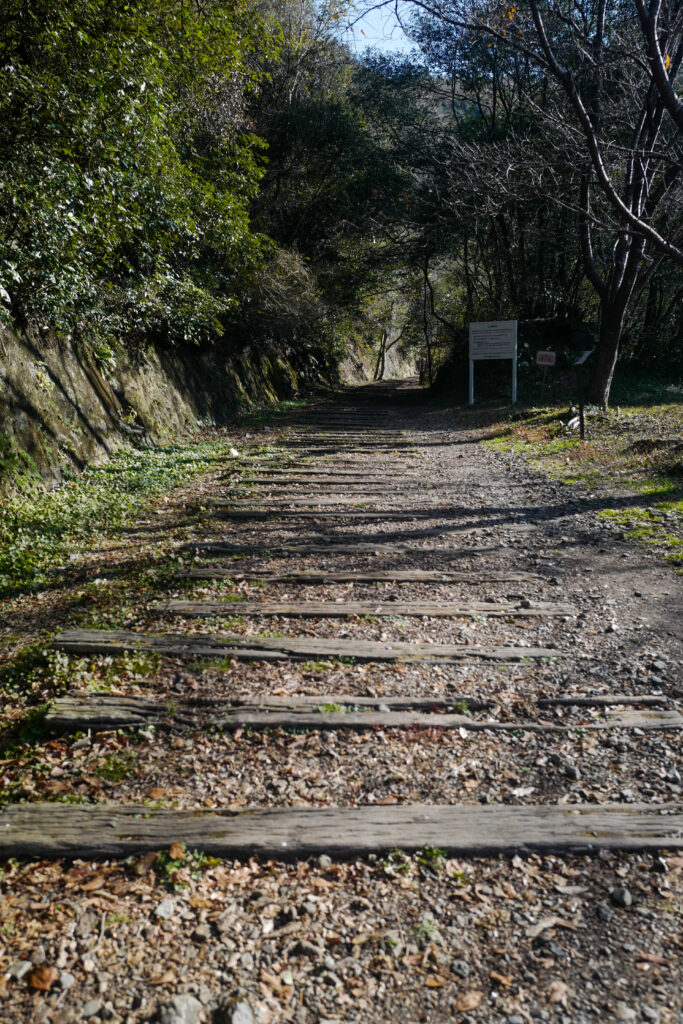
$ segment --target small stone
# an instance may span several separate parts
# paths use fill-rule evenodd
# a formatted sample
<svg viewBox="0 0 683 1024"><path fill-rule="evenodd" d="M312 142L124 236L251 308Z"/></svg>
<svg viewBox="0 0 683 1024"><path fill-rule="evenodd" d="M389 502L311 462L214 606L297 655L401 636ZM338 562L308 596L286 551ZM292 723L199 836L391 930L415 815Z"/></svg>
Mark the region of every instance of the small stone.
<svg viewBox="0 0 683 1024"><path fill-rule="evenodd" d="M581 773L579 768L575 765L567 765L565 768L565 774L568 779L575 781L579 781L581 777Z"/></svg>
<svg viewBox="0 0 683 1024"><path fill-rule="evenodd" d="M93 999L85 1003L81 1009L81 1016L84 1020L94 1016L99 1012L103 1004L101 999Z"/></svg>
<svg viewBox="0 0 683 1024"><path fill-rule="evenodd" d="M600 920L605 923L609 923L613 920L614 916L614 911L609 907L603 905L598 908L597 914Z"/></svg>
<svg viewBox="0 0 683 1024"><path fill-rule="evenodd" d="M77 937L81 939L85 939L94 931L99 927L100 920L98 916L91 912L86 912L78 921L75 932Z"/></svg>
<svg viewBox="0 0 683 1024"><path fill-rule="evenodd" d="M240 956L240 964L246 972L251 972L254 967L254 957L250 952L246 952Z"/></svg>
<svg viewBox="0 0 683 1024"><path fill-rule="evenodd" d="M217 1024L256 1024L254 1015L249 1003L245 1000L222 1007L215 1019Z"/></svg>
<svg viewBox="0 0 683 1024"><path fill-rule="evenodd" d="M201 1004L193 995L183 994L174 997L160 1007L158 1013L159 1024L198 1024L199 1018L202 1008Z"/></svg>
<svg viewBox="0 0 683 1024"><path fill-rule="evenodd" d="M635 1010L622 1001L618 1001L615 1006L615 1016L617 1020L624 1022L629 1022L637 1020L637 1014Z"/></svg>
<svg viewBox="0 0 683 1024"><path fill-rule="evenodd" d="M59 978L59 984L63 991L67 991L74 985L75 981L74 975L67 971L61 971Z"/></svg>
<svg viewBox="0 0 683 1024"><path fill-rule="evenodd" d="M198 942L202 943L211 939L211 926L207 923L202 923L193 931L193 939Z"/></svg>
<svg viewBox="0 0 683 1024"><path fill-rule="evenodd" d="M34 965L31 961L27 960L25 961L19 961L12 964L7 971L7 976L18 981L22 980L25 975L32 969Z"/></svg>
<svg viewBox="0 0 683 1024"><path fill-rule="evenodd" d="M55 1013L52 1018L52 1024L70 1024L75 1019L73 1011L69 1008L63 1008Z"/></svg>
<svg viewBox="0 0 683 1024"><path fill-rule="evenodd" d="M47 958L45 948L42 944L38 944L35 949L31 957L33 965L37 966L41 965L45 963Z"/></svg>
<svg viewBox="0 0 683 1024"><path fill-rule="evenodd" d="M468 978L471 972L471 966L464 960L458 959L452 962L451 967L452 972L459 977L464 979Z"/></svg>
<svg viewBox="0 0 683 1024"><path fill-rule="evenodd" d="M170 899L163 899L157 906L154 912L157 917L166 920L170 919L174 912L175 906L174 901Z"/></svg>
<svg viewBox="0 0 683 1024"><path fill-rule="evenodd" d="M631 906L633 901L632 896L629 890L622 886L616 886L610 892L610 898L613 905L626 909Z"/></svg>
<svg viewBox="0 0 683 1024"><path fill-rule="evenodd" d="M321 854L318 859L318 863L319 867L323 869L329 869L332 865L332 860L327 854Z"/></svg>
<svg viewBox="0 0 683 1024"><path fill-rule="evenodd" d="M659 1021L660 1017L660 1012L658 1008L645 1005L641 1010L642 1017L646 1020L650 1021L655 1022Z"/></svg>
<svg viewBox="0 0 683 1024"><path fill-rule="evenodd" d="M201 1003L205 1006L211 1002L213 997L213 993L210 987L204 983L200 983L199 987L198 996Z"/></svg>

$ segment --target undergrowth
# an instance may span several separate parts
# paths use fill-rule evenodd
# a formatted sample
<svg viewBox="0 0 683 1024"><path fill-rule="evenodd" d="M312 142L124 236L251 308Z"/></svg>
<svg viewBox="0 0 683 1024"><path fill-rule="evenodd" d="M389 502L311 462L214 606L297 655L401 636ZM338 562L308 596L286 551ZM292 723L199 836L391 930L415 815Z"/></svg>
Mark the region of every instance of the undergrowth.
<svg viewBox="0 0 683 1024"><path fill-rule="evenodd" d="M78 557L80 552L97 544L98 535L108 535L135 524L153 501L173 488L210 470L217 462L228 459L230 442L223 436L151 449L122 448L101 467L91 467L50 492L38 483L28 483L23 493L0 499L0 598L36 590L54 581L53 572Z"/></svg>
<svg viewBox="0 0 683 1024"><path fill-rule="evenodd" d="M574 424L576 410L556 407L528 408L515 411L504 421L495 425L496 434L485 442L496 450L518 453L547 476L574 487L592 499L599 515L627 537L644 541L658 547L669 562L683 564L683 405L679 402L644 402L607 410L590 407L586 410L586 440L581 443Z"/></svg>

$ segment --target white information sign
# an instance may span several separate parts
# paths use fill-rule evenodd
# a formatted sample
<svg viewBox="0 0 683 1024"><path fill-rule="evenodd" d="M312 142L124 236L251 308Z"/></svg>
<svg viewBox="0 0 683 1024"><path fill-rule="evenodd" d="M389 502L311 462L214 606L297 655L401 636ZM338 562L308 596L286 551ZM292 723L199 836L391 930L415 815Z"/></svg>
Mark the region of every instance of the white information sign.
<svg viewBox="0 0 683 1024"><path fill-rule="evenodd" d="M474 362L481 360L512 359L512 401L515 405L517 398L517 321L513 320L503 321L473 322L469 326L469 404L474 404Z"/></svg>

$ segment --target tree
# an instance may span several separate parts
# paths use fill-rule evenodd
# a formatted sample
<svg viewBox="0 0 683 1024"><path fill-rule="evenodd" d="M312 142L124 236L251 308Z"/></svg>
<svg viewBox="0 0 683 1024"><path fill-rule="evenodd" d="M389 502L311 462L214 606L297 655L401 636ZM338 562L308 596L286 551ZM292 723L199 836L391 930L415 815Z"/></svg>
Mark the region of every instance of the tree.
<svg viewBox="0 0 683 1024"><path fill-rule="evenodd" d="M554 177L562 165L564 181L574 178L575 190L571 198L563 191L553 197L563 206L571 205L578 231L585 274L598 295L600 327L592 384L592 399L607 404L627 310L666 260L683 266L681 182L683 139L676 123L667 89L652 53L652 44L624 5L604 0L578 0L569 7L558 0L550 0L541 7L537 0L525 0L516 6L511 3L472 4L466 0L413 0L410 6L433 23L449 28L452 42L458 47L473 46L478 37L499 60L477 88L489 107L485 112L492 120L501 84L520 80L517 72L511 77L510 62L527 69L522 83L530 107L550 146L545 162ZM680 64L683 34L680 4L667 9L666 26L659 24L658 46L670 85ZM522 138L517 127L502 120L507 136ZM653 3L653 15L662 16L662 8ZM420 38L419 24L413 31Z"/></svg>

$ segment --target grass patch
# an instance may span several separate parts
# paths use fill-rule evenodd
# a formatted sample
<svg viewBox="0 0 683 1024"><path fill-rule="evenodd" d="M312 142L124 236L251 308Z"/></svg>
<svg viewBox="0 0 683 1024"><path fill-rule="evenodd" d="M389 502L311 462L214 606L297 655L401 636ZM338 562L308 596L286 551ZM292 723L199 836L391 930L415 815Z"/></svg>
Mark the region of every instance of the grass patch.
<svg viewBox="0 0 683 1024"><path fill-rule="evenodd" d="M484 442L498 451L519 454L547 476L576 488L594 500L598 514L626 536L657 546L668 561L679 564L683 563L683 403L679 401L647 401L606 410L590 407L586 411L587 437L583 444L567 424L574 414L573 410L546 407L517 410L500 423L494 425L495 435Z"/></svg>
<svg viewBox="0 0 683 1024"><path fill-rule="evenodd" d="M54 582L54 573L97 545L99 537L111 535L121 529L134 526L157 499L168 494L170 490L215 468L215 463L229 460L230 441L221 437L140 450L130 447L122 448L102 466L88 468L79 476L72 475L57 489L50 491L34 481L25 484L22 492L0 499L0 598L37 590Z"/></svg>

